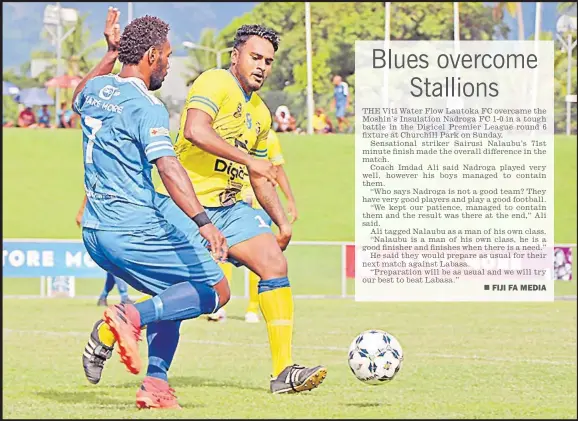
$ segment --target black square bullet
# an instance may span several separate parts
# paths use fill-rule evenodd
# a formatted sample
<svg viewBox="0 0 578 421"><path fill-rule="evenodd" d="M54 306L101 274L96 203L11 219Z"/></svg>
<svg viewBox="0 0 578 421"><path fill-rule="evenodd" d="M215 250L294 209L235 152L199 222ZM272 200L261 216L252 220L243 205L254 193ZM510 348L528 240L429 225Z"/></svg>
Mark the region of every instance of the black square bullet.
<svg viewBox="0 0 578 421"><path fill-rule="evenodd" d="M484 285L484 290L490 290L490 286L488 285Z"/></svg>

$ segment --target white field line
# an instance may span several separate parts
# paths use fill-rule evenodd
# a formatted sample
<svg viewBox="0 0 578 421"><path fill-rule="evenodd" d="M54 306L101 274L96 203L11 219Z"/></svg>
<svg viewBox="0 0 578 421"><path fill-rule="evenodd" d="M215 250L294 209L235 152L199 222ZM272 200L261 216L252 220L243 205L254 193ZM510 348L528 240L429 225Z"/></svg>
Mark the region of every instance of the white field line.
<svg viewBox="0 0 578 421"><path fill-rule="evenodd" d="M502 362L535 364L543 365L576 366L577 360L519 359L472 355L457 355L437 353L416 353L411 356L430 358L452 359L461 360L475 360L499 363ZM17 334L31 335L52 336L60 337L65 336L70 336L88 338L90 332L60 331L62 332L39 330L19 330L3 328L3 334L8 334L12 333ZM270 346L264 343L258 344L230 342L223 341L181 339L181 342L194 344L244 348L267 348ZM298 349L315 350L332 351L341 352L345 355L347 355L348 348L331 346L298 346L296 344L293 348Z"/></svg>

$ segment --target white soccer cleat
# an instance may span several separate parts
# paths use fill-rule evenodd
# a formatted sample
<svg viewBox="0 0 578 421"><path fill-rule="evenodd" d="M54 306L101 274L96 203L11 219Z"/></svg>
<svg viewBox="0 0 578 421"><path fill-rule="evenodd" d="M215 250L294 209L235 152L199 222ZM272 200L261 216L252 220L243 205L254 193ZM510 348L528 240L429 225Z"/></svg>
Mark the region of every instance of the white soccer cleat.
<svg viewBox="0 0 578 421"><path fill-rule="evenodd" d="M207 315L208 321L217 322L222 322L226 321L226 311L222 308L220 308L217 312Z"/></svg>
<svg viewBox="0 0 578 421"><path fill-rule="evenodd" d="M260 321L260 319L257 313L251 312L247 312L245 315L245 322L250 323L259 323Z"/></svg>

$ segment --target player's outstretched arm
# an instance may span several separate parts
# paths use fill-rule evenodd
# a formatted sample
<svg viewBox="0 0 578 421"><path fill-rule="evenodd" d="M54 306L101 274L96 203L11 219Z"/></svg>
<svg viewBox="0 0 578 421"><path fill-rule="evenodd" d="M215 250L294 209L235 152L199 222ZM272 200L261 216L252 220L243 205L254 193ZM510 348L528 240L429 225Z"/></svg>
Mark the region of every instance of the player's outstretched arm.
<svg viewBox="0 0 578 421"><path fill-rule="evenodd" d="M189 177L177 158L173 156L164 156L159 158L155 161L160 177L170 196L180 209L199 226L200 233L209 243L214 256L218 261L226 258L228 250L225 238L222 234L211 222L206 213L204 208L199 202Z"/></svg>
<svg viewBox="0 0 578 421"><path fill-rule="evenodd" d="M291 218L290 223L293 223L297 220L298 216L295 200L289 181L288 177L282 164L277 167L277 177L279 185L288 203L288 211Z"/></svg>
<svg viewBox="0 0 578 421"><path fill-rule="evenodd" d="M277 185L276 176L276 171L271 163L265 160L257 160L239 149L231 145L219 136L212 126L213 118L208 114L201 110L195 109L188 109L184 130L184 135L186 139L201 149L213 155L245 165L250 170L264 177L274 185Z"/></svg>
<svg viewBox="0 0 578 421"><path fill-rule="evenodd" d="M279 228L279 233L277 236L277 240L282 250L285 250L292 236L292 229L290 224L287 219L285 212L282 206L275 188L267 179L249 171L250 180L253 190L257 199L263 208Z"/></svg>
<svg viewBox="0 0 578 421"><path fill-rule="evenodd" d="M108 49L105 55L99 63L83 78L74 91L72 101L74 104L78 94L82 91L89 80L97 76L105 75L111 73L113 69L118 56L118 50L120 42L120 26L118 23L120 12L117 8L109 7L105 24L104 35L108 45Z"/></svg>

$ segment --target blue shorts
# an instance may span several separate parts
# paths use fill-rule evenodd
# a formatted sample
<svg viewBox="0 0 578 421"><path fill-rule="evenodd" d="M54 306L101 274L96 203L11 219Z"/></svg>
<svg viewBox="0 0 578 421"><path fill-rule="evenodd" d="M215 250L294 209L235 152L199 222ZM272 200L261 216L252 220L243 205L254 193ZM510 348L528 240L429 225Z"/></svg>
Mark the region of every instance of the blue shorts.
<svg viewBox="0 0 578 421"><path fill-rule="evenodd" d="M345 116L345 104L336 104L336 107L335 112L336 118L341 118Z"/></svg>
<svg viewBox="0 0 578 421"><path fill-rule="evenodd" d="M236 204L222 207L205 207L207 215L215 226L225 237L229 248L237 244L264 233L272 233L271 224L273 223L267 213L263 210L253 208L245 202L237 202ZM201 236L197 226L174 202L170 197L158 194L155 199L155 203L158 208L167 221L175 226L190 237L192 241L200 243L205 247L209 247L208 242ZM235 260L229 257L228 261L236 266L241 266L241 264Z"/></svg>
<svg viewBox="0 0 578 421"><path fill-rule="evenodd" d="M82 233L84 244L91 258L104 270L124 280L134 288L143 293L151 295L157 295L171 286L186 281L193 282L203 282L211 287L223 279L224 275L219 265L215 262L207 249L199 241L194 241L170 223L164 223L145 230L128 232L109 231L84 228Z"/></svg>

